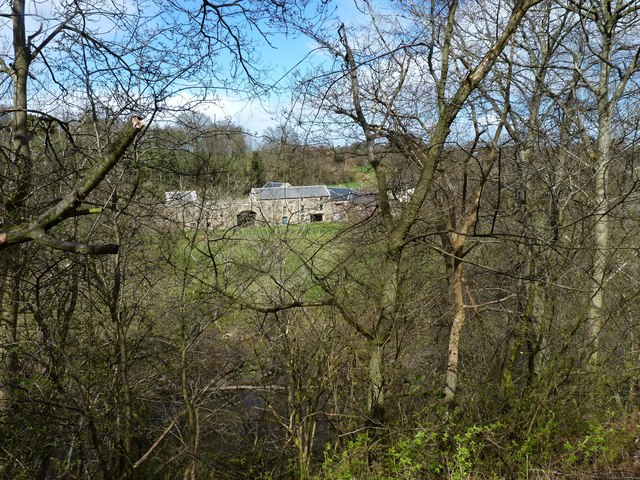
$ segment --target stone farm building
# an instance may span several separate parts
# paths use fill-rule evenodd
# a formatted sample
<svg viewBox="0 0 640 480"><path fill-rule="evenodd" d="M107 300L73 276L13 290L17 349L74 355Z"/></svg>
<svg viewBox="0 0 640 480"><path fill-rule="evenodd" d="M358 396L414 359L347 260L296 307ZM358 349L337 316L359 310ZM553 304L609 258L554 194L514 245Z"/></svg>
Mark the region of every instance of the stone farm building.
<svg viewBox="0 0 640 480"><path fill-rule="evenodd" d="M260 188L252 188L247 199L229 200L200 200L195 191L165 192L165 206L170 219L185 228L204 229L230 228L236 226L292 224L315 222L335 222L352 221L367 214L375 200L371 195L363 195L349 188L333 187L324 185L296 186L281 182L269 182Z"/></svg>

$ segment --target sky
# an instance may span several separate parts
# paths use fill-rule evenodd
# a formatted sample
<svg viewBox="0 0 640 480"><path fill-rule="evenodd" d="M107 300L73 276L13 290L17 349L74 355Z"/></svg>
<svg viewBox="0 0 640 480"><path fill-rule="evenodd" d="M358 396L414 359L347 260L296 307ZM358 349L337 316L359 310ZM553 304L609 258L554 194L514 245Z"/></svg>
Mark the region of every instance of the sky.
<svg viewBox="0 0 640 480"><path fill-rule="evenodd" d="M268 128L277 126L283 119L283 112L289 108L291 102L287 85L289 81L288 76L294 69L306 70L312 61L309 56L315 47L306 37L287 37L283 35L276 35L271 40L272 46L262 45L259 52L263 62L268 65L268 77L265 82L276 87L269 95L251 99L246 96L237 95L232 92L218 92L217 98L202 104L199 108L201 112L207 114L213 121L229 120L233 123L245 129L248 133L260 135Z"/></svg>
<svg viewBox="0 0 640 480"><path fill-rule="evenodd" d="M258 99L220 89L207 100L201 103L197 108L200 112L207 114L213 121L230 121L258 138L266 129L276 127L284 120L284 113L292 103L287 89L289 82L289 74L296 69L303 73L322 60L322 54L314 53L316 46L310 39L300 35L271 33L269 39L271 46L256 36L255 40L262 65L266 67L267 75L264 83L273 84L280 88L274 90ZM37 39L43 38L58 25L61 19L54 13L56 8L65 3L71 3L66 0L27 0L27 35L32 34L43 25L43 31ZM10 6L9 2L1 2L0 8L0 36L0 53L5 60L11 61L11 21L8 15ZM333 7L339 20L348 23L358 15L354 0L334 0ZM174 107L191 99L188 91L183 91L168 102ZM90 28L101 28L106 32L113 28L108 21L102 23L98 18ZM119 4L126 10L132 10L133 0L113 0L113 4ZM96 0L86 4L98 7L102 0ZM198 5L200 0L190 0L192 5ZM155 5L152 0L147 6Z"/></svg>
<svg viewBox="0 0 640 480"><path fill-rule="evenodd" d="M213 89L205 100L194 101L197 97L196 87L198 79L187 78L185 84L173 92L166 103L174 109L156 120L163 122L173 119L179 108L187 104L196 104L195 109L207 115L215 122L231 122L248 132L251 143L259 144L266 130L272 128L276 129L287 120L287 112L296 106L288 88L291 82L291 73L297 70L303 75L310 70L317 69L321 62L334 60L318 50L317 46L310 38L293 33L287 35L270 30L268 43L254 31L244 30L255 42L261 66L266 72L266 77L260 79L265 83L279 87L261 94L259 98L238 92L244 90L240 86L236 90L219 88ZM36 39L36 43L54 30L61 20L61 15L54 12L62 5L73 5L72 0L27 0L27 34L33 34L43 25L43 31ZM158 0L81 0L76 3L87 9L97 9L103 2L110 10L116 5L128 14L137 14L136 2L144 3L143 15L154 18L154 9L163 3ZM328 7L334 9L334 14L329 22L335 30L342 21L347 25L366 22L365 17L358 9L355 0L332 0ZM10 2L1 2L0 7L0 24L0 53L10 61L11 49L10 18L6 16ZM91 20L90 28L102 32L102 38L119 35L118 30L122 25L114 25L109 19L95 15ZM201 0L162 0L173 1L179 6L197 11ZM38 93L40 105L46 105L50 93L56 94L55 85L50 85L51 92L44 88ZM221 56L217 61L221 77L225 77L224 69L228 67L228 57ZM164 47L170 51L176 43L168 33ZM162 64L163 58L153 59L150 63L154 68ZM110 85L105 85L104 96L111 102L114 96L109 97ZM81 99L84 92L81 88L71 93ZM388 11L393 11L393 2L386 3ZM171 10L169 17L182 19ZM215 31L215 26L209 25L210 31ZM269 25L264 25L265 30L269 31ZM197 37L197 41L202 41L202 37ZM171 54L161 56L171 58ZM379 0L384 5L386 0ZM185 38L178 35L174 38ZM67 10L73 6L65 6ZM240 0L246 2L254 0Z"/></svg>
<svg viewBox="0 0 640 480"><path fill-rule="evenodd" d="M229 92L220 93L217 100L202 105L200 110L214 120L227 119L244 128L248 133L260 135L268 128L274 127L283 122L285 113L291 106L290 93L287 88L292 72L296 70L304 73L326 60L323 52L318 51L318 46L309 38L299 35L273 34L269 39L271 46L262 41L258 49L263 64L267 66L268 74L267 83L274 84L277 88L268 96L263 96L259 99L242 98ZM357 8L354 0L334 0L335 24L342 22L348 24L357 20L361 15Z"/></svg>

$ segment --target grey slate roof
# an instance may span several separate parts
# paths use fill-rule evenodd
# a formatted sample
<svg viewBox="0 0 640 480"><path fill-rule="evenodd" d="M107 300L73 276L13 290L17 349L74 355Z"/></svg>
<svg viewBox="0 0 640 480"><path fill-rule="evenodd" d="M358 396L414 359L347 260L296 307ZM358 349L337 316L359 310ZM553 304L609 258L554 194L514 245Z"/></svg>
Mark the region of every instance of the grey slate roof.
<svg viewBox="0 0 640 480"><path fill-rule="evenodd" d="M330 193L332 201L352 201L356 193L350 188L342 187L327 187Z"/></svg>
<svg viewBox="0 0 640 480"><path fill-rule="evenodd" d="M198 198L195 191L169 191L165 193L165 204L178 204L183 205L190 204L194 204L198 202Z"/></svg>
<svg viewBox="0 0 640 480"><path fill-rule="evenodd" d="M251 190L257 200L295 199L296 198L327 197L331 196L329 189L324 185L318 185L314 186L293 186L285 187L263 188L257 188Z"/></svg>

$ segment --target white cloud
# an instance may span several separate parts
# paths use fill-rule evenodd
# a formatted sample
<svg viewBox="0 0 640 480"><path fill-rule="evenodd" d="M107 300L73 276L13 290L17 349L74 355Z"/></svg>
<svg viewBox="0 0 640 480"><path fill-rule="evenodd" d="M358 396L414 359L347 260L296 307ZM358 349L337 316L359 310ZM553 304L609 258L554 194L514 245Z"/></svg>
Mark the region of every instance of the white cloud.
<svg viewBox="0 0 640 480"><path fill-rule="evenodd" d="M198 107L198 110L207 115L217 122L227 120L241 127L247 132L252 134L256 133L261 134L266 128L273 127L276 123L277 107L263 101L253 100L245 100L235 97L228 96L222 97L217 101L205 102Z"/></svg>
<svg viewBox="0 0 640 480"><path fill-rule="evenodd" d="M215 122L221 122L228 121L240 127L250 134L262 134L268 127L273 127L279 123L279 111L283 107L275 101L269 101L254 99L245 99L230 95L220 96L216 99L206 100L198 99L194 95L184 92L170 98L167 102L168 107L175 110L188 108L205 114ZM170 119L165 115L161 115L159 121L167 121Z"/></svg>

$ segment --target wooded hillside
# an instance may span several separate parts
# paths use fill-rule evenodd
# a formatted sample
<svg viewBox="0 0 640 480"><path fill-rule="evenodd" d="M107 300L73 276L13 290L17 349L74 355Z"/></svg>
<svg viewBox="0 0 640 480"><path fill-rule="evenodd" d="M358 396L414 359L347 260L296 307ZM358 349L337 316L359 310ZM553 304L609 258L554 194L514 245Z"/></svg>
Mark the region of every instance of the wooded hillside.
<svg viewBox="0 0 640 480"><path fill-rule="evenodd" d="M491 2L360 2L354 19L341 19L330 2L211 1L53 2L49 7L13 0L2 7L0 151L0 479L124 478L331 479L633 478L640 475L637 420L640 409L640 209L638 157L640 42L640 8L635 1L596 0ZM362 221L202 230L175 228L164 205L164 191L194 190L209 202L240 197L269 181L343 185L376 193L376 205ZM257 139L232 122L211 120L197 108L205 99L233 89L266 99L273 92L256 43L286 31L309 43L318 57L286 78L290 101L283 119Z"/></svg>

